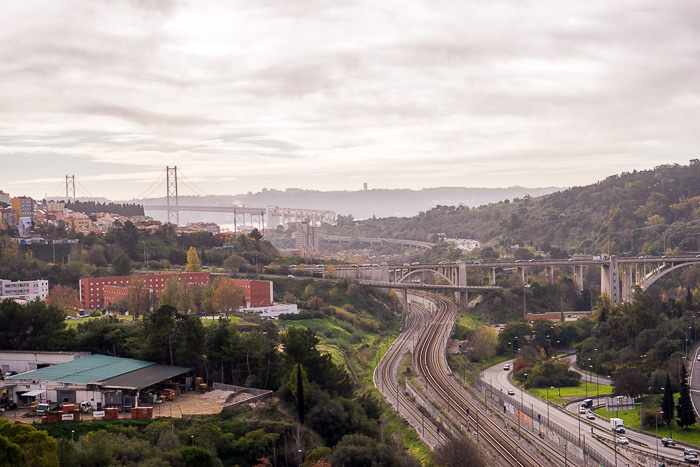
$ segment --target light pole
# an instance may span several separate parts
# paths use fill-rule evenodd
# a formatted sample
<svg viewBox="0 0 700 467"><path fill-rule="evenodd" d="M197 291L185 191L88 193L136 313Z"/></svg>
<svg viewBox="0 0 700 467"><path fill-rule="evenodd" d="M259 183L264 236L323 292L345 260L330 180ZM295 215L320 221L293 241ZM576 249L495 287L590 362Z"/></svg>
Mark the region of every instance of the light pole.
<svg viewBox="0 0 700 467"><path fill-rule="evenodd" d="M598 401L599 397L599 389L598 376L598 372L596 372L596 392L597 396L596 398ZM597 348L593 348L597 356L597 353L598 349Z"/></svg>
<svg viewBox="0 0 700 467"><path fill-rule="evenodd" d="M656 451L657 459L659 455L658 438L658 415L661 414L663 415L664 412L662 411L658 411L655 416L656 428Z"/></svg>
<svg viewBox="0 0 700 467"><path fill-rule="evenodd" d="M521 436L521 421L523 405L523 394L524 380L521 386L521 404L519 408L518 425L518 429L519 439ZM527 377L527 373L523 375L526 380Z"/></svg>
<svg viewBox="0 0 700 467"><path fill-rule="evenodd" d="M547 401L546 399L547 407L547 426L549 429L550 413L550 402L548 398L548 389L554 389L554 387L552 386L547 388Z"/></svg>

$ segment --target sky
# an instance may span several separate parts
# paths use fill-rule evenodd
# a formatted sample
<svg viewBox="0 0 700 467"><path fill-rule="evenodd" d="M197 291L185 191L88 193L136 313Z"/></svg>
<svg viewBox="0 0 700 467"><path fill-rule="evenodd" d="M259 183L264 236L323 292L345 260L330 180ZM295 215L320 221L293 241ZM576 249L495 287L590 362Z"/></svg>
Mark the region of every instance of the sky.
<svg viewBox="0 0 700 467"><path fill-rule="evenodd" d="M589 184L618 173L649 169L662 164L684 164L700 155L700 1L661 1L465 0L350 1L342 0L109 0L24 0L4 3L0 23L0 191L40 198L65 194L65 175L76 176L76 195L125 200L166 195L165 166L178 166L179 194L236 194L272 189L360 190L366 181L370 189L459 187L564 187Z"/></svg>

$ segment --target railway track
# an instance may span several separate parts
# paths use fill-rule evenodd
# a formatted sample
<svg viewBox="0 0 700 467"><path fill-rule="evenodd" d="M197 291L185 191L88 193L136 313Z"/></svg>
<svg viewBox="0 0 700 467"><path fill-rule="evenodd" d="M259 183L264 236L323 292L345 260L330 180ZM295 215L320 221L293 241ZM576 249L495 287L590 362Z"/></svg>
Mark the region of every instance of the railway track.
<svg viewBox="0 0 700 467"><path fill-rule="evenodd" d="M481 435L480 440L490 446L492 450L502 458L504 465L528 467L542 466L543 464L514 440L499 426L495 424L487 413L465 396L462 392L454 387L447 375L450 373L446 357L446 348L457 311L456 306L451 301L437 296L437 311L418 340L413 356L413 363L416 373L424 379L427 387L432 393L437 395L451 408L450 413L456 418L473 423L477 420Z"/></svg>
<svg viewBox="0 0 700 467"><path fill-rule="evenodd" d="M423 413L413 403L408 401L398 386L398 378L397 371L404 354L411 350L412 343L418 342L421 330L425 327L430 318L430 314L425 307L413 303L409 308L409 312L400 335L380 361L374 372L374 384L385 396L388 402L394 406L401 416L409 421L413 420L418 432L424 439L432 441L431 446L436 447L440 441L445 441L444 436L440 439L437 427L432 420ZM421 420L419 430L417 420Z"/></svg>

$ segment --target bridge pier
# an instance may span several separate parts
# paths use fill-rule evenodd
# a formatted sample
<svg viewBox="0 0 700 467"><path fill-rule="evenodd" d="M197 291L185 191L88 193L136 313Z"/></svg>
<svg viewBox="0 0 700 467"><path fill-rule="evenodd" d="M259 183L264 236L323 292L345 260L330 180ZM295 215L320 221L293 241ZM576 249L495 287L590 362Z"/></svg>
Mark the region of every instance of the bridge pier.
<svg viewBox="0 0 700 467"><path fill-rule="evenodd" d="M404 313L408 313L409 306L408 303L408 289L403 289L403 309Z"/></svg>
<svg viewBox="0 0 700 467"><path fill-rule="evenodd" d="M581 265L575 265L574 268L574 281L576 285L579 292L582 292L584 288L583 271L583 266Z"/></svg>
<svg viewBox="0 0 700 467"><path fill-rule="evenodd" d="M518 267L517 270L523 284L526 284L526 279L527 281L526 274L526 268L524 267Z"/></svg>
<svg viewBox="0 0 700 467"><path fill-rule="evenodd" d="M610 259L609 264L605 264L601 265L601 293L606 293L610 298L613 303L619 303L621 299L620 294L620 283L618 259L617 256L611 256Z"/></svg>
<svg viewBox="0 0 700 467"><path fill-rule="evenodd" d="M455 294L455 300L459 306L460 310L466 310L468 306L468 292L466 291L456 291Z"/></svg>
<svg viewBox="0 0 700 467"><path fill-rule="evenodd" d="M550 284L554 284L554 266L547 266L546 269L546 275L547 279Z"/></svg>
<svg viewBox="0 0 700 467"><path fill-rule="evenodd" d="M495 286L496 284L496 268L494 267L490 268L489 269L489 285L491 286Z"/></svg>
<svg viewBox="0 0 700 467"><path fill-rule="evenodd" d="M627 264L628 265L623 265L620 269L620 273L622 285L622 289L621 292L622 296L622 300L627 302L631 302L633 298L633 292L632 288L633 280L633 276L631 268L631 265Z"/></svg>

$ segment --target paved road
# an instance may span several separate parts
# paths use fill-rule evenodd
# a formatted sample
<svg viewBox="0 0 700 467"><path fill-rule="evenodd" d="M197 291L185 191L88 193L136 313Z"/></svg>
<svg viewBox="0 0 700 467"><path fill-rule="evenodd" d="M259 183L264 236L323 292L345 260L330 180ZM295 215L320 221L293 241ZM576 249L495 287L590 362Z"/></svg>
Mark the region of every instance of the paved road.
<svg viewBox="0 0 700 467"><path fill-rule="evenodd" d="M691 350L690 357L691 357L690 374L689 380L691 392L691 399L697 416L700 420L700 348L700 344L696 344Z"/></svg>
<svg viewBox="0 0 700 467"><path fill-rule="evenodd" d="M596 382L601 385L612 386L612 382L610 378L606 376L601 376L590 372L584 371L580 369L577 363L577 358L576 354L573 354L563 358L565 360L569 362L570 369L582 375L582 381L587 381L591 384L595 384Z"/></svg>
<svg viewBox="0 0 700 467"><path fill-rule="evenodd" d="M514 385L509 378L513 367L513 360L490 367L484 371L484 380L490 382L495 389L501 389L506 395L509 389L514 392L513 398L518 402L522 399L524 407L531 407L536 414L540 414L542 423L545 424L550 423L557 424L570 432L584 437L586 443L591 442L591 430L597 435L612 443L612 434L610 428L609 420L603 419L597 415L595 420L587 420L584 415L578 414L578 404L570 404L570 408L573 412L566 412L556 405L547 403L542 399L536 397ZM624 435L630 440L631 446L647 454L656 454L656 437L628 430ZM682 448L679 446L675 448L665 448L659 442L659 454L675 460L682 460ZM505 372L503 368L504 363L509 363L511 370ZM617 460L621 460L621 455L619 451ZM549 390L556 392L556 388ZM697 376L700 378L700 369Z"/></svg>

